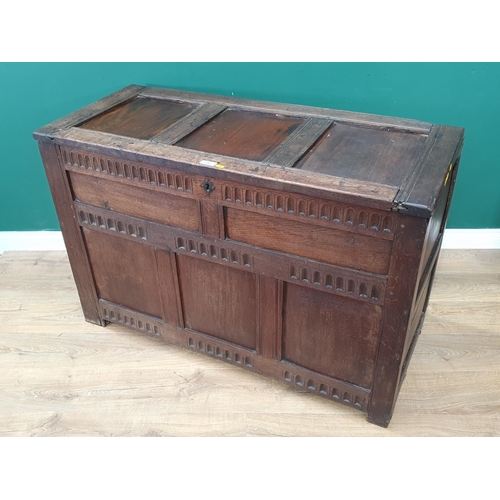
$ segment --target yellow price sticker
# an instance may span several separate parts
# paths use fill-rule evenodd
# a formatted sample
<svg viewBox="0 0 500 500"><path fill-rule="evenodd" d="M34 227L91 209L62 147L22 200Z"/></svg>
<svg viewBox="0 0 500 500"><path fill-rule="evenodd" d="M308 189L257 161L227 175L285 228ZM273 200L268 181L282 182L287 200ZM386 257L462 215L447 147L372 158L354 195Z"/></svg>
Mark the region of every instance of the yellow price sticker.
<svg viewBox="0 0 500 500"><path fill-rule="evenodd" d="M453 168L453 164L450 164L447 174L445 179L444 186L446 186L450 176L451 172Z"/></svg>

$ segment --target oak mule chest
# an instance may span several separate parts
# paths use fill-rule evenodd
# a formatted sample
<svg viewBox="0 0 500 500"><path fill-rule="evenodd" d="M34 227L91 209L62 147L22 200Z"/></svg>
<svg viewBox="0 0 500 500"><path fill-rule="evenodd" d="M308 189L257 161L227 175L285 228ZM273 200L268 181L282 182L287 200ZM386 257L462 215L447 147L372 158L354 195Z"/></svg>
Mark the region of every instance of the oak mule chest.
<svg viewBox="0 0 500 500"><path fill-rule="evenodd" d="M387 427L421 327L433 280L461 152L464 129L415 121L319 108L263 102L131 85L35 132L86 320L99 325L116 323L221 360L366 412L370 422Z"/></svg>

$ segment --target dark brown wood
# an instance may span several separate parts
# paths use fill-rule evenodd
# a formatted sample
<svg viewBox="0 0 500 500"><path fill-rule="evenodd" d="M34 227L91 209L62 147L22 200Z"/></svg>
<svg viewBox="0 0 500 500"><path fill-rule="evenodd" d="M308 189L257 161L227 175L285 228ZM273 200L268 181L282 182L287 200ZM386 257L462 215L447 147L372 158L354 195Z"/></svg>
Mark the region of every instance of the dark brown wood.
<svg viewBox="0 0 500 500"><path fill-rule="evenodd" d="M100 312L95 284L89 260L78 221L68 180L60 159L57 154L57 148L50 142L39 141L39 148L56 210L73 274L75 280L85 319L90 322L100 325L104 325Z"/></svg>
<svg viewBox="0 0 500 500"><path fill-rule="evenodd" d="M389 241L362 235L356 235L329 228L311 226L306 223L283 220L278 223L274 217L227 208L225 218L226 234L228 238L255 246L276 250L342 266L354 268L378 274L386 274L389 266L391 243Z"/></svg>
<svg viewBox="0 0 500 500"><path fill-rule="evenodd" d="M443 190L441 194L434 213L429 220L424 245L424 249L419 270L419 281L425 277L425 271L429 264L432 255L435 251L438 243L438 238L442 237L444 231L443 222L445 215L445 210L449 192L449 183Z"/></svg>
<svg viewBox="0 0 500 500"><path fill-rule="evenodd" d="M353 301L346 297L335 297L324 292L305 288L297 284L286 284L284 290L284 312L282 359L316 372L366 388L371 388L378 343L378 335L383 309L377 305Z"/></svg>
<svg viewBox="0 0 500 500"><path fill-rule="evenodd" d="M275 216L306 223L313 226L317 225L349 232L373 236L384 239L393 239L393 228L398 218L397 214L393 214L375 209L366 209L313 197L293 194L277 190L256 188L240 183L233 183L225 182L219 186L215 184L220 192L219 197L225 205L235 207L239 210L252 211L262 214L271 214Z"/></svg>
<svg viewBox="0 0 500 500"><path fill-rule="evenodd" d="M369 421L387 427L424 319L455 182L464 130L408 120L159 89L130 87L36 132L86 319L97 324L115 323L272 378L299 389L368 413Z"/></svg>
<svg viewBox="0 0 500 500"><path fill-rule="evenodd" d="M175 89L154 88L148 87L141 90L141 95L157 98L185 100L189 102L202 102L209 101L241 109L271 113L286 114L294 114L307 117L327 118L339 123L350 123L377 128L382 127L401 130L414 133L428 133L431 127L431 123L408 119L346 111L315 107L237 98L233 97L183 91Z"/></svg>
<svg viewBox="0 0 500 500"><path fill-rule="evenodd" d="M163 313L162 318L165 323L173 327L183 327L182 311L178 302L178 291L177 272L175 258L175 254L169 250L165 250L160 248L155 248L156 263L158 276L159 292L163 309Z"/></svg>
<svg viewBox="0 0 500 500"><path fill-rule="evenodd" d="M138 242L115 238L111 235L84 229L85 241L99 298L137 311L159 319L163 316L163 309L161 300L157 291L159 287L154 248L142 245Z"/></svg>
<svg viewBox="0 0 500 500"><path fill-rule="evenodd" d="M235 110L227 110L211 120L189 136L179 141L176 145L181 147L210 153L256 161L262 161L290 135L304 120L298 118L266 114L261 112L255 112Z"/></svg>
<svg viewBox="0 0 500 500"><path fill-rule="evenodd" d="M138 186L119 183L103 178L75 173L70 174L75 200L129 215L136 216L149 220L166 224L173 225L196 231L200 230L199 207L195 200L189 199L158 191L145 191Z"/></svg>
<svg viewBox="0 0 500 500"><path fill-rule="evenodd" d="M130 309L120 305L112 303L103 299L99 300L100 311L104 321L119 324L131 328L141 333L147 334L151 336L160 337L163 335L164 324L157 318L146 315L138 312L134 309Z"/></svg>
<svg viewBox="0 0 500 500"><path fill-rule="evenodd" d="M404 360L403 355L414 299L416 294L418 271L425 237L427 222L424 218L408 217L400 226L395 238L393 248L385 301L381 333L371 397L368 412L368 421L387 427L391 419L399 387L400 378Z"/></svg>
<svg viewBox="0 0 500 500"><path fill-rule="evenodd" d="M293 283L299 280L302 286L316 288L335 295L348 296L352 299L376 303L384 299L387 276L346 268L288 254L251 246L246 244L229 240L222 241L217 239L199 235L179 228L167 226L88 205L75 201L75 207L82 227L110 234L133 241L139 240L145 244L182 254L187 253L194 257L217 262L222 265L233 267Z"/></svg>
<svg viewBox="0 0 500 500"><path fill-rule="evenodd" d="M128 101L138 95L146 87L137 85L130 85L126 87L68 115L53 122L35 131L33 135L36 140L43 140L53 136L57 132L61 130L81 123L111 108L124 102Z"/></svg>
<svg viewBox="0 0 500 500"><path fill-rule="evenodd" d="M189 150L175 146L137 140L76 128L60 131L53 141L64 148L75 149L94 154L111 156L128 161L136 161L146 164L177 169L181 169L186 173L191 173L216 179L247 183L251 185L310 196L317 196L325 199L385 210L391 210L394 206L394 199L398 192L397 188L374 182L363 182L331 175L325 176L294 169L283 169L245 160ZM202 162L213 161L214 167L208 167ZM224 166L220 169L214 165Z"/></svg>
<svg viewBox="0 0 500 500"><path fill-rule="evenodd" d="M460 155L464 137L464 128L434 126L431 134L434 139L431 149L420 164L415 167L414 173L395 199L396 203L408 214L424 217L430 217L435 210L435 206L450 170Z"/></svg>
<svg viewBox="0 0 500 500"><path fill-rule="evenodd" d="M432 284L433 275L441 246L451 201L460 161L460 156L450 166L442 189L436 204L434 212L428 222L426 235L418 275L418 294L420 295L422 287L427 282L429 274L431 276L429 288L429 293ZM422 308L425 312L426 305Z"/></svg>
<svg viewBox="0 0 500 500"><path fill-rule="evenodd" d="M341 177L352 178L360 181L377 182L395 187L399 187L411 171L418 157L424 149L427 136L420 134L410 134L399 131L391 131L357 127L353 125L337 124L328 130L302 161L295 167L308 171Z"/></svg>
<svg viewBox="0 0 500 500"><path fill-rule="evenodd" d="M332 124L332 120L317 118L310 118L305 121L296 129L264 160L264 163L277 166L287 167L291 167L299 160L302 155L312 147L315 142L328 127Z"/></svg>
<svg viewBox="0 0 500 500"><path fill-rule="evenodd" d="M158 134L187 115L192 111L193 107L190 103L182 103L174 101L160 100L137 97L135 99L121 104L79 125L81 128L141 139L150 139Z"/></svg>
<svg viewBox="0 0 500 500"><path fill-rule="evenodd" d="M259 334L258 353L263 356L272 359L278 359L278 342L280 335L281 322L278 320L281 313L282 298L280 295L280 281L262 274L258 276L259 324L258 328Z"/></svg>
<svg viewBox="0 0 500 500"><path fill-rule="evenodd" d="M256 276L238 269L233 269L208 261L197 259L184 255L179 255L178 262L178 274L186 328L204 333L250 349L255 350L257 338L257 291Z"/></svg>
<svg viewBox="0 0 500 500"><path fill-rule="evenodd" d="M165 130L153 137L152 136L152 141L166 144L174 144L194 131L209 120L226 109L226 106L214 103L206 103L191 112L191 113L174 123Z"/></svg>
<svg viewBox="0 0 500 500"><path fill-rule="evenodd" d="M202 200L201 202L201 209L202 231L204 235L215 238L224 238L224 224L222 207L215 201Z"/></svg>
<svg viewBox="0 0 500 500"><path fill-rule="evenodd" d="M423 286L415 301L415 305L412 311L407 334L405 340L402 357L404 361L403 370L404 372L404 364L408 364L409 360L407 361L411 345L418 334L418 327L425 313L426 300L430 289L431 280L427 277Z"/></svg>

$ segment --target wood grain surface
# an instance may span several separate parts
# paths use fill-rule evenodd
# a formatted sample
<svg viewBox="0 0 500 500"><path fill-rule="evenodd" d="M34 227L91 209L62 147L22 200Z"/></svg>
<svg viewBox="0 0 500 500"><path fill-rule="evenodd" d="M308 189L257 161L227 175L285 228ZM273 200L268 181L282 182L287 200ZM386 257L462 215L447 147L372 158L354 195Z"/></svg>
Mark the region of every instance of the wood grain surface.
<svg viewBox="0 0 500 500"><path fill-rule="evenodd" d="M415 162L426 146L427 135L419 134L409 134L397 131L392 131L354 127L350 125L336 124L318 142L295 167L303 170L362 180L379 182L383 184L398 187L403 183L407 175L412 172Z"/></svg>
<svg viewBox="0 0 500 500"><path fill-rule="evenodd" d="M140 186L117 183L111 180L95 176L90 176L72 172L70 176L75 199L82 202L130 215L157 222L176 226L195 231L199 230L199 207L195 200L182 197L158 191L144 190Z"/></svg>
<svg viewBox="0 0 500 500"><path fill-rule="evenodd" d="M84 321L66 252L7 252L0 256L0 436L500 436L500 252L489 250L442 250L425 323L388 429L384 429L368 423L364 414L260 376L114 325L103 328Z"/></svg>
<svg viewBox="0 0 500 500"><path fill-rule="evenodd" d="M378 274L386 274L389 269L390 254L392 245L390 241L360 234L356 235L331 228L309 225L305 222L283 219L277 224L275 218L268 216L226 207L225 212L225 224L227 237L232 240L249 244L253 246L261 247L336 265Z"/></svg>
<svg viewBox="0 0 500 500"><path fill-rule="evenodd" d="M262 161L272 152L303 122L302 118L238 110L227 110L214 118L188 136L176 143L176 145L185 148L232 157L257 161Z"/></svg>
<svg viewBox="0 0 500 500"><path fill-rule="evenodd" d="M119 135L141 139L150 139L191 112L194 108L193 104L164 100L159 100L147 98L136 98L112 108L104 113L93 118L79 126L85 129L95 130L109 133Z"/></svg>

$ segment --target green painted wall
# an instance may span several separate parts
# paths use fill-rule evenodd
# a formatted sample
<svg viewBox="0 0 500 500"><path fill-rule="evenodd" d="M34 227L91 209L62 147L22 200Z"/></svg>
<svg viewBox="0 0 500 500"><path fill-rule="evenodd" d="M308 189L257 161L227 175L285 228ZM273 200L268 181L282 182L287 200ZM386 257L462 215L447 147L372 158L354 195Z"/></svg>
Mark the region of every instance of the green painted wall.
<svg viewBox="0 0 500 500"><path fill-rule="evenodd" d="M464 150L448 225L452 228L500 228L500 164L498 151L500 136L500 64L493 63L135 63L0 63L0 121L1 153L0 230L59 230L58 224L36 143L31 137L32 131L131 83L274 101L326 107L394 116L465 127L466 135Z"/></svg>

